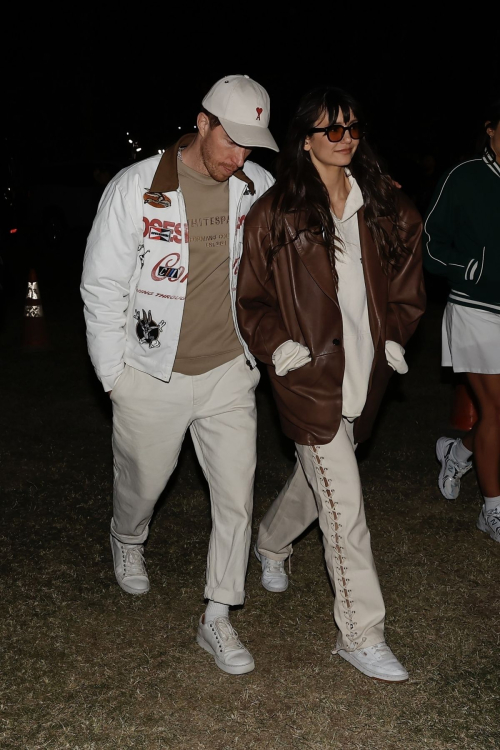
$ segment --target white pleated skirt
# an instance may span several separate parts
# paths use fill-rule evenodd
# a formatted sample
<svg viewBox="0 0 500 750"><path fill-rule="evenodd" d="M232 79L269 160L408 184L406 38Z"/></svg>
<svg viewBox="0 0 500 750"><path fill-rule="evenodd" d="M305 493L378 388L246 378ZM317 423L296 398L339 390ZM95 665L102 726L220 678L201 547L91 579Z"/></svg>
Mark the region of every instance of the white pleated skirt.
<svg viewBox="0 0 500 750"><path fill-rule="evenodd" d="M442 324L442 366L451 366L454 372L466 372L488 374L500 374L500 315L482 310L455 304L448 302L444 312Z"/></svg>

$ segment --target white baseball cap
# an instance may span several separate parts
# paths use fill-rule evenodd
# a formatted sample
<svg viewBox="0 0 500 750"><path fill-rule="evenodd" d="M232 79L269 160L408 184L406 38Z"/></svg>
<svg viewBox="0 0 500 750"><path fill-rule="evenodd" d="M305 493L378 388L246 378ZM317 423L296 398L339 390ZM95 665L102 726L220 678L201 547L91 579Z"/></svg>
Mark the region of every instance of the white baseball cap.
<svg viewBox="0 0 500 750"><path fill-rule="evenodd" d="M245 147L262 147L280 151L268 128L270 116L270 98L265 89L246 75L231 75L221 79L214 84L202 102L202 106L209 112L218 118L223 128L234 142Z"/></svg>

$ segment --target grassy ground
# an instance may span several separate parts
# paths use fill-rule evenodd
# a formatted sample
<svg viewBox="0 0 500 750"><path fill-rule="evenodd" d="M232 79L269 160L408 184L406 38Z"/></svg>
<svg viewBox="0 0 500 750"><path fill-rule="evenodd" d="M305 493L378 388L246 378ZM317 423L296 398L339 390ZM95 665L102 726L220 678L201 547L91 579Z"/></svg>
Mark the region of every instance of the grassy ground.
<svg viewBox="0 0 500 750"><path fill-rule="evenodd" d="M432 305L409 352L410 373L394 382L379 421L375 439L361 451L361 468L373 547L387 608L387 640L411 674L410 682L398 686L371 681L331 652L335 642L332 595L324 568L317 526L296 544L290 588L283 595L270 594L260 587L258 562L250 558L246 606L232 613L232 620L255 657L256 670L249 675L231 678L218 670L210 656L195 644L196 622L203 609L204 570L210 523L206 490L190 444L186 444L179 467L158 508L147 549L151 593L135 599L118 588L111 568L108 535L111 487L111 412L87 360L80 307L71 278L48 278L42 291L53 350L41 353L22 352L22 295L10 299L1 335L1 538L3 663L1 671L0 747L18 750L158 750L162 749L357 750L499 748L500 735L497 729L500 684L498 671L500 547L474 527L481 503L474 475L466 476L459 500L446 503L436 487L435 438L449 431L450 385L439 379L439 305ZM265 384L259 390L259 460L255 504L255 527L292 468L292 449L280 436L273 404Z"/></svg>

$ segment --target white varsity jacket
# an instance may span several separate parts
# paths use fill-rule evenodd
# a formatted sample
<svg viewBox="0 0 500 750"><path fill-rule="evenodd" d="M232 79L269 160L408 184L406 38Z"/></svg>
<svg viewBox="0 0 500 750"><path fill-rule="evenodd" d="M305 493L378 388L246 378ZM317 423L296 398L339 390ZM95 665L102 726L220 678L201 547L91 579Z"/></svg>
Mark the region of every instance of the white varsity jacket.
<svg viewBox="0 0 500 750"><path fill-rule="evenodd" d="M160 156L155 156L122 170L108 185L103 195L87 242L81 286L89 352L97 375L106 391L112 390L126 364L165 381L170 380L180 334L189 265L189 246L185 206L177 175L177 153L180 146L187 145L194 136L186 136ZM239 332L235 309L235 295L238 269L243 245L243 226L246 215L253 204L273 183L272 175L255 163L246 162L244 169L229 179L229 271L231 303L235 329L247 358L253 367L256 363Z"/></svg>

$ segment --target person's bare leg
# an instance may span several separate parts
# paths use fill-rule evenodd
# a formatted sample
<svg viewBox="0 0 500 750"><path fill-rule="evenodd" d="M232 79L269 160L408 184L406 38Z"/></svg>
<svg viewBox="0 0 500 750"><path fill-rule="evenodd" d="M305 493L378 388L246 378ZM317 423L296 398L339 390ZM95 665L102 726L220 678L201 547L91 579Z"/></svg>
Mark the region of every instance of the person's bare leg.
<svg viewBox="0 0 500 750"><path fill-rule="evenodd" d="M489 374L467 373L468 381L478 401L480 414L474 430L461 440L467 448L473 451L475 463L481 490L484 496L493 498L500 495L500 374Z"/></svg>

